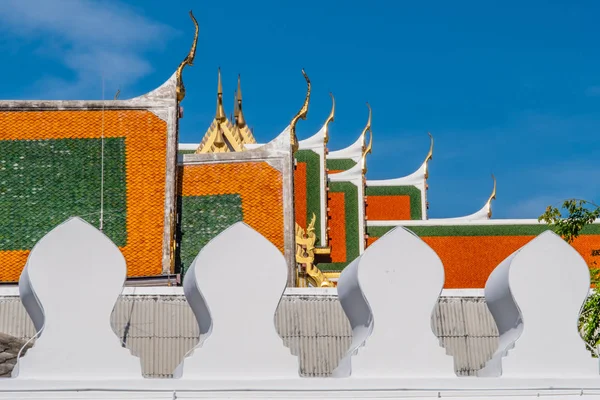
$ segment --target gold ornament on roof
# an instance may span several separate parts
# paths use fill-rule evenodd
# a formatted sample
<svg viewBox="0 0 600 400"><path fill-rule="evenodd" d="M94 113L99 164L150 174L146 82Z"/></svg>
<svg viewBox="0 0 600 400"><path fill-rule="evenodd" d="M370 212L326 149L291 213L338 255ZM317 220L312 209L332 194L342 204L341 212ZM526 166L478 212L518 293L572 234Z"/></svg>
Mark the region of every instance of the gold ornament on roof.
<svg viewBox="0 0 600 400"><path fill-rule="evenodd" d="M241 82L241 78L238 73L238 81L237 90L235 96L234 112L235 126L239 136L241 137L243 144L253 144L257 142L254 136L247 124L243 112L242 97Z"/></svg>
<svg viewBox="0 0 600 400"><path fill-rule="evenodd" d="M305 231L298 223L295 224L296 242L296 262L298 265L299 275L304 276L314 287L335 287L335 283L329 280L318 267L314 265L316 236L314 232L315 228L316 216L313 212L310 224Z"/></svg>
<svg viewBox="0 0 600 400"><path fill-rule="evenodd" d="M325 125L324 143L325 145L328 143L329 137L329 124L334 121L335 111L335 100L333 94L330 92L329 94L331 98L332 102L332 107L329 115L326 120L324 125Z"/></svg>
<svg viewBox="0 0 600 400"><path fill-rule="evenodd" d="M425 166L425 179L428 179L428 163L431 159L432 160L434 145L434 140L432 135L429 131L428 134L430 138L430 146L429 151L426 157L424 162Z"/></svg>
<svg viewBox="0 0 600 400"><path fill-rule="evenodd" d="M226 116L223 105L223 94L222 81L220 67L218 69L218 80L217 97L216 112L215 119L221 122L225 121L227 119Z"/></svg>
<svg viewBox="0 0 600 400"><path fill-rule="evenodd" d="M197 22L191 10L190 9L189 14L195 26L195 33L191 49L187 56L184 59L179 66L176 71L177 84L176 85L177 101L180 102L184 99L185 95L185 87L183 82L182 75L183 70L186 65L193 66L193 62L195 57L198 37L199 31L199 27Z"/></svg>
<svg viewBox="0 0 600 400"><path fill-rule="evenodd" d="M307 93L303 105L297 114L295 115L290 124L291 142L293 153L297 150L299 145L298 140L296 134L296 125L298 120L301 119L306 120L308 110L309 106L311 87L311 83L309 78L302 68L302 73L306 81L307 85Z"/></svg>
<svg viewBox="0 0 600 400"><path fill-rule="evenodd" d="M491 202L496 199L496 179L494 175L495 174L492 174L493 184L493 190L487 202L486 201L486 206L488 210L488 218L491 218L492 216L492 211Z"/></svg>
<svg viewBox="0 0 600 400"><path fill-rule="evenodd" d="M245 151L245 144L257 143L243 116L242 107L242 94L239 74L238 77L238 85L237 90L234 95L234 116L235 120L233 124L227 118L223 103L223 89L222 85L221 72L219 67L218 71L217 100L215 117L212 122L196 151L197 154L207 153L230 152Z"/></svg>
<svg viewBox="0 0 600 400"><path fill-rule="evenodd" d="M369 115L367 123L361 134L362 139L363 143L363 147L362 158L361 157L363 175L367 173L366 158L367 154L372 153L372 148L373 136L371 127L372 115L372 111L370 106L367 101L367 106L369 110ZM370 136L368 146L366 143L366 133L369 132Z"/></svg>

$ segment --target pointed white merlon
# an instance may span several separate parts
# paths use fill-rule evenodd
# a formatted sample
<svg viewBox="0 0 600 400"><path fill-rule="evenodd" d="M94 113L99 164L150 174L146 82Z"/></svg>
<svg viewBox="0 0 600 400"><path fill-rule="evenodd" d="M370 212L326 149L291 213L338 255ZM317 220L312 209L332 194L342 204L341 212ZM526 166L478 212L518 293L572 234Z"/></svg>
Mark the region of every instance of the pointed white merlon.
<svg viewBox="0 0 600 400"><path fill-rule="evenodd" d="M12 374L19 379L51 379L68 377L73 380L103 378L142 378L140 360L134 357L122 344L111 328L110 317L126 278L126 264L123 256L115 244L96 228L79 218L71 218L48 233L33 248L21 276L19 288L22 301L39 333L34 345L19 361Z"/></svg>
<svg viewBox="0 0 600 400"><path fill-rule="evenodd" d="M288 270L284 256L271 242L243 222L239 222L231 226L208 243L200 252L190 267L184 279L184 292L199 324L200 334L206 337L188 356L177 369L174 375L185 379L222 378L232 379L273 378L299 378L298 360L283 343L275 328L274 316L286 286Z"/></svg>
<svg viewBox="0 0 600 400"><path fill-rule="evenodd" d="M580 310L589 292L590 282L589 269L585 261L577 251L552 231L545 231L500 264L489 277L485 290L486 301L495 320L500 334L498 350L479 376L524 377L549 378L595 376L599 374L598 362L586 349L577 327Z"/></svg>
<svg viewBox="0 0 600 400"><path fill-rule="evenodd" d="M444 270L441 260L430 247L412 232L402 227L397 227L379 239L344 270L338 282L338 293L340 301L353 329L353 343L334 373L335 377L371 378L455 377L452 357L447 355L431 329L431 316L444 284Z"/></svg>

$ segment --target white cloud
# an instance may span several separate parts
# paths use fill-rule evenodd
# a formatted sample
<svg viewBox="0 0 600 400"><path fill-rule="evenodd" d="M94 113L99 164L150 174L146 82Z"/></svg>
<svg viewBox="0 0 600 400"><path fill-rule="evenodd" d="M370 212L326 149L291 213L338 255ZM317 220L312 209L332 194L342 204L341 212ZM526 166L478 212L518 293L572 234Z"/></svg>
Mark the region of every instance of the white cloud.
<svg viewBox="0 0 600 400"><path fill-rule="evenodd" d="M107 87L112 89L121 84L130 86L153 70L144 53L150 49L163 48L176 31L168 26L144 17L134 9L122 3L90 0L62 0L58 1L36 0L1 0L0 5L0 35L18 36L18 40L40 40L41 44L36 55L58 61L73 73L74 77L70 79L47 76L34 84L36 91L44 97L57 98L80 98L85 97L100 98L98 90L103 75Z"/></svg>

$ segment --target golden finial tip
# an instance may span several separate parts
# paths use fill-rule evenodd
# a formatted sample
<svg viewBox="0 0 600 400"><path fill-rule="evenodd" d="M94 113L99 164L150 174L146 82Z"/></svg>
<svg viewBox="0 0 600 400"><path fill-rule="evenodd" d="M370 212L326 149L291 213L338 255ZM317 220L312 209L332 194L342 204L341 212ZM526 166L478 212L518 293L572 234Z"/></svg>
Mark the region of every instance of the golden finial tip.
<svg viewBox="0 0 600 400"><path fill-rule="evenodd" d="M292 151L295 152L298 147L298 142L296 134L296 125L298 120L301 119L306 120L310 99L311 87L311 83L309 78L304 69L302 69L302 73L306 81L307 87L307 91L305 99L303 104L301 108L292 120L290 124L290 128L292 147Z"/></svg>
<svg viewBox="0 0 600 400"><path fill-rule="evenodd" d="M496 179L493 173L492 172L493 185L493 189L491 194L486 203L486 204L488 211L488 218L492 218L492 211L491 202L496 199L496 192L497 184Z"/></svg>
<svg viewBox="0 0 600 400"><path fill-rule="evenodd" d="M428 162L433 158L434 140L432 135L429 131L428 134L429 138L430 136L430 147L424 162L425 166L425 179L428 179Z"/></svg>
<svg viewBox="0 0 600 400"><path fill-rule="evenodd" d="M329 124L334 121L335 109L335 100L333 95L332 92L329 92L332 102L332 107L329 115L325 122L325 125L324 144L327 144L329 139L329 135L328 130Z"/></svg>
<svg viewBox="0 0 600 400"><path fill-rule="evenodd" d="M366 101L367 108L368 106L369 114L368 119L366 124L361 134L363 141L363 146L365 145L366 133L370 131L371 129L372 116L372 112L370 104L367 102Z"/></svg>
<svg viewBox="0 0 600 400"><path fill-rule="evenodd" d="M199 31L199 27L196 19L193 15L191 9L189 13L195 28L195 32L194 37L191 48L188 54L180 64L176 72L177 82L176 89L177 101L180 102L184 99L185 95L185 88L182 77L182 72L186 65L192 66L195 56L198 38Z"/></svg>
<svg viewBox="0 0 600 400"><path fill-rule="evenodd" d="M434 139L431 133L429 132L428 131L428 135L430 139L430 148L426 158L426 162L432 159L434 146Z"/></svg>

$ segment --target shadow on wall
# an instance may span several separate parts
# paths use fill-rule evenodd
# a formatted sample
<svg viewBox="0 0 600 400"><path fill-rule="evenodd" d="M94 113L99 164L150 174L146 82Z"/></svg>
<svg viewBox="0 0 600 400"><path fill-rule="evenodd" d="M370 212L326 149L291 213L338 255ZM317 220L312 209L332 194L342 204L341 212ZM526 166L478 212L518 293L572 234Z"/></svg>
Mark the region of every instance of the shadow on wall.
<svg viewBox="0 0 600 400"><path fill-rule="evenodd" d="M177 295L121 295L115 306L111 318L111 325L116 335L122 340L133 355L140 357L143 375L148 378L171 378L174 370L180 363L187 352L199 343L199 330L194 315L183 294ZM285 294L274 317L277 331L292 354L299 357L301 375L308 377L329 377L349 347L353 333L336 295L293 295ZM473 376L491 357L498 344L498 332L483 297L441 297L432 315L433 331L448 354L454 357L455 372L461 376ZM36 333L18 295L0 298L0 323L0 341L0 377L10 377L20 347Z"/></svg>

